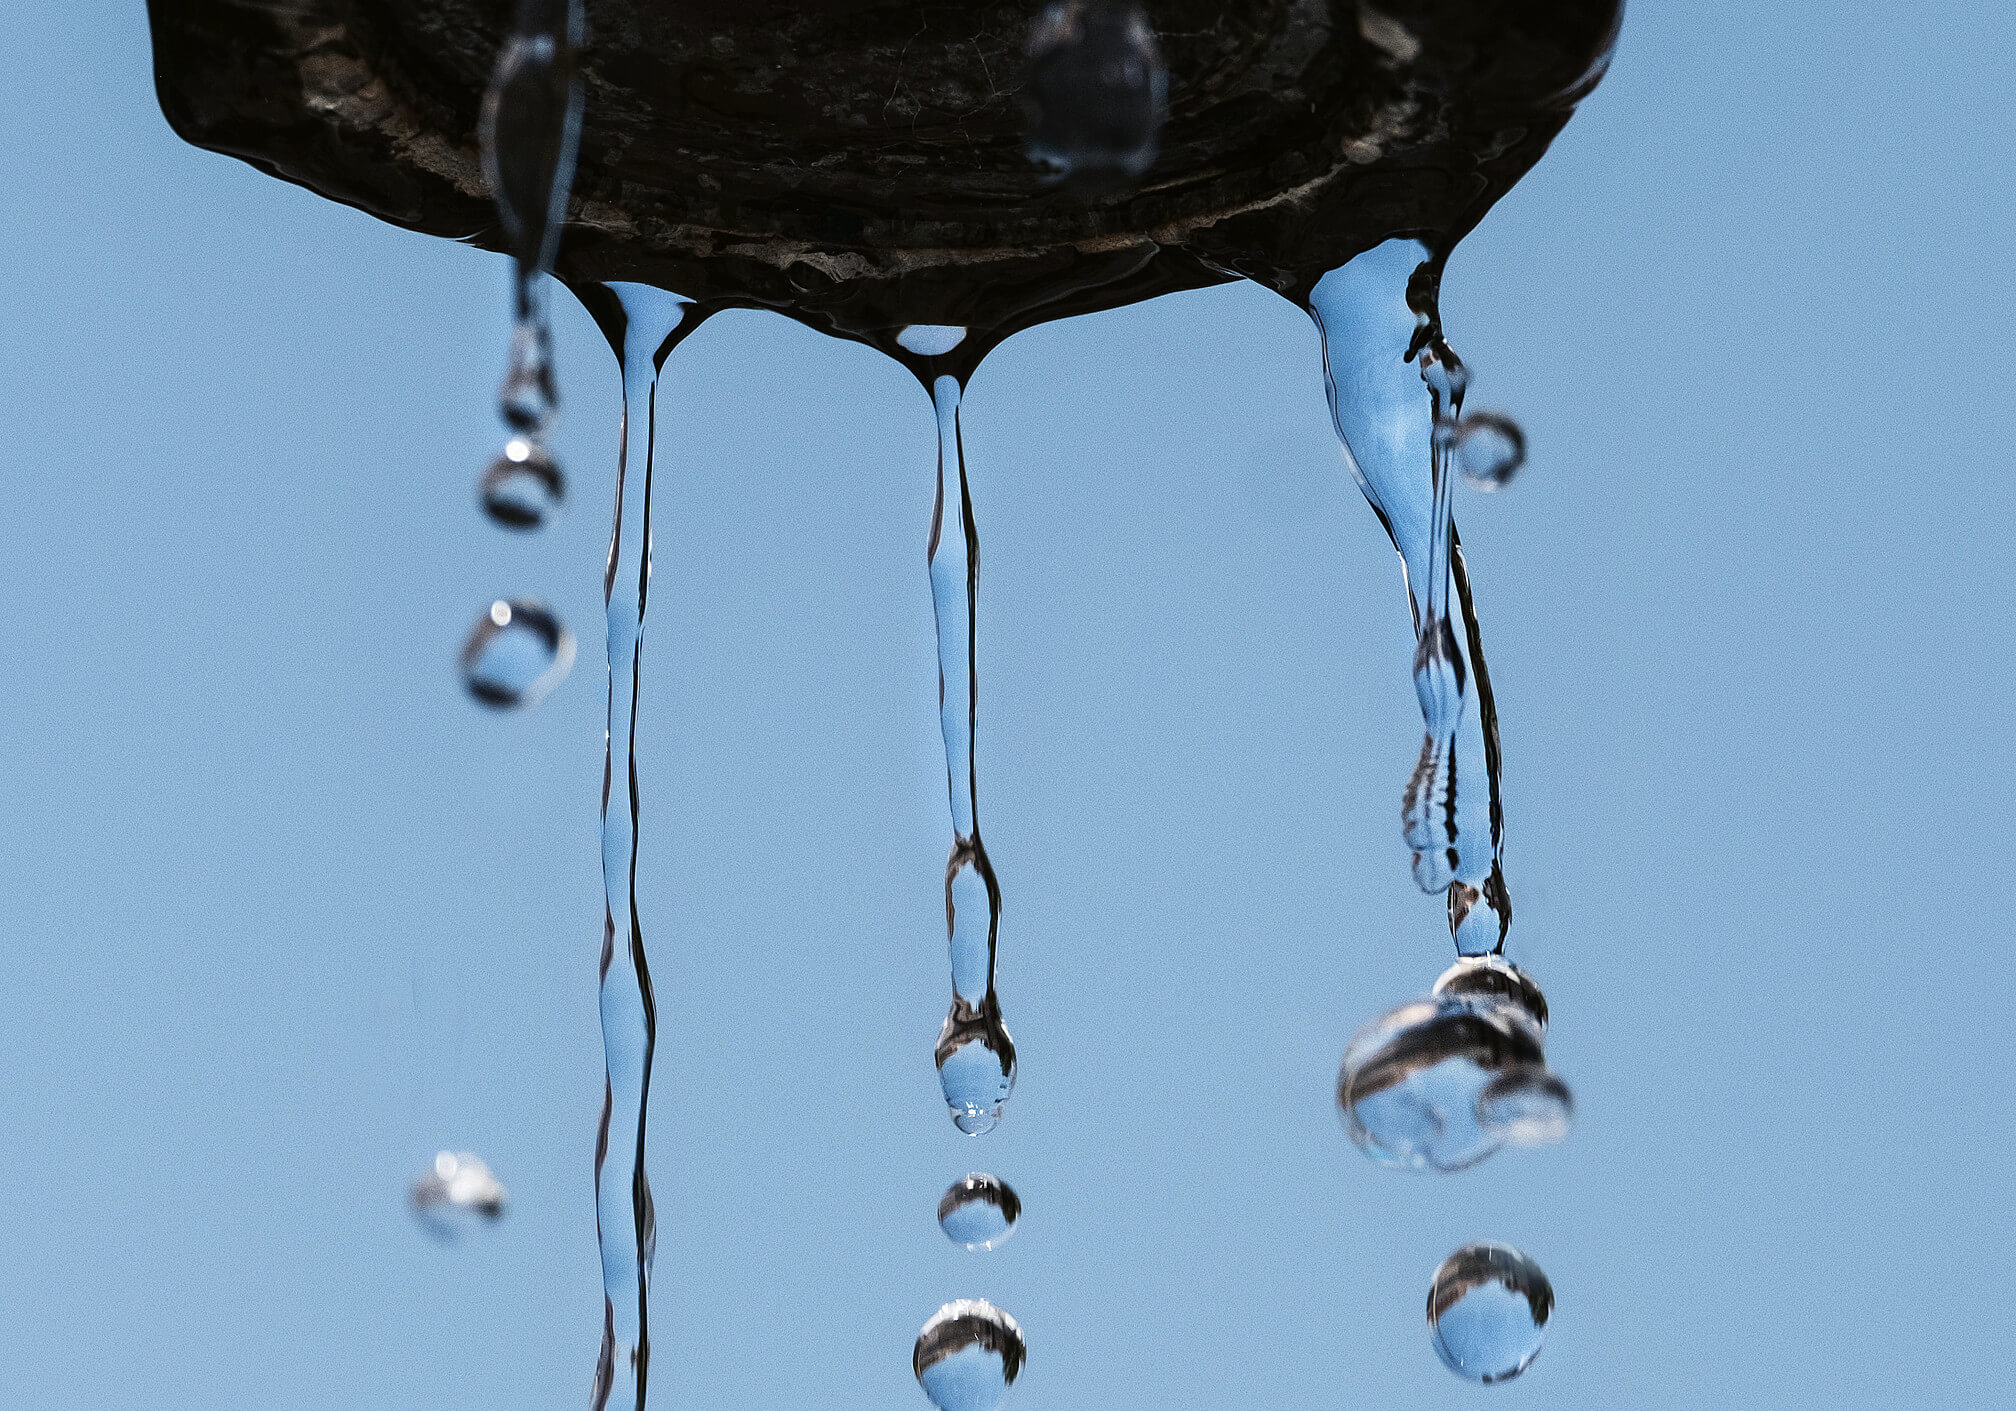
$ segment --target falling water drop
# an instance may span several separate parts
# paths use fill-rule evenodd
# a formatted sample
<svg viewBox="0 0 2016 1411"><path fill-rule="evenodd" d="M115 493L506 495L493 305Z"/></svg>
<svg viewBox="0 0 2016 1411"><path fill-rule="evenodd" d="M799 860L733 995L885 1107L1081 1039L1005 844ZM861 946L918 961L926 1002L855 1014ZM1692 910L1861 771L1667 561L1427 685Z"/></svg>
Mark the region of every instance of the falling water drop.
<svg viewBox="0 0 2016 1411"><path fill-rule="evenodd" d="M429 1170L413 1183L409 1199L412 1210L430 1232L444 1239L452 1239L478 1220L488 1224L502 1217L509 1195L484 1161L472 1154L444 1151L438 1153Z"/></svg>
<svg viewBox="0 0 2016 1411"><path fill-rule="evenodd" d="M1044 9L1031 28L1021 99L1028 119L1028 157L1057 178L1102 185L1137 178L1154 163L1166 114L1168 72L1145 8L1135 0L1057 0Z"/></svg>
<svg viewBox="0 0 2016 1411"><path fill-rule="evenodd" d="M1526 1013L1535 1024L1544 1030L1550 1014L1543 991L1531 976L1500 955L1461 958L1440 975L1431 989L1431 996L1459 998L1482 996L1508 1001Z"/></svg>
<svg viewBox="0 0 2016 1411"><path fill-rule="evenodd" d="M937 479L927 553L938 641L940 725L945 751L953 841L944 880L953 998L933 1052L943 1095L955 1125L969 1135L981 1135L997 1125L1018 1073L1015 1048L1004 1024L995 987L1001 892L977 824L977 769L975 759L978 683L976 649L979 549L959 421L962 386L958 378L947 373L929 381L939 434Z"/></svg>
<svg viewBox="0 0 2016 1411"><path fill-rule="evenodd" d="M1526 453L1525 435L1515 421L1501 413L1479 410L1464 416L1454 431L1454 449L1457 462L1466 480L1479 489L1492 491L1509 484L1523 465Z"/></svg>
<svg viewBox="0 0 2016 1411"><path fill-rule="evenodd" d="M484 476L478 491L484 510L495 523L518 531L540 528L558 512L564 497L564 478L557 463L542 444L521 437L512 439Z"/></svg>
<svg viewBox="0 0 2016 1411"><path fill-rule="evenodd" d="M971 1251L992 1251L1013 1233L1021 1211L1021 1202L1012 1188L994 1176L982 1173L972 1173L952 1185L939 1201L937 1216L940 1226L952 1241Z"/></svg>
<svg viewBox="0 0 2016 1411"><path fill-rule="evenodd" d="M1308 293L1306 304L1321 333L1332 417L1350 469L1400 554L1418 641L1412 670L1425 730L1421 752L1403 794L1403 831L1418 886L1432 894L1446 894L1452 936L1461 954L1483 954L1501 947L1512 914L1499 860L1502 837L1497 718L1468 574L1451 513L1460 412L1469 376L1442 336L1436 300L1442 262L1421 240L1390 239L1326 274Z"/></svg>
<svg viewBox="0 0 2016 1411"><path fill-rule="evenodd" d="M1529 1145L1566 1135L1566 1116L1552 1129L1539 1115L1539 1102L1527 1103L1524 1089L1494 1086L1515 1073L1523 1084L1544 1073L1544 1032L1528 1011L1507 998L1491 994L1445 994L1400 1005L1363 1027L1346 1047L1337 1082L1337 1101L1352 1141L1382 1165L1450 1173L1477 1164L1509 1141ZM1565 1100L1567 1089L1553 1080Z"/></svg>
<svg viewBox="0 0 2016 1411"><path fill-rule="evenodd" d="M499 709L530 706L544 698L567 675L575 656L574 638L548 609L535 601L498 599L479 617L468 638L459 661L467 690L479 703Z"/></svg>
<svg viewBox="0 0 2016 1411"><path fill-rule="evenodd" d="M1492 1384L1514 1379L1530 1365L1541 1349L1555 1299L1550 1282L1536 1263L1516 1249L1501 1244L1475 1243L1464 1246L1444 1260L1435 1272L1427 1302L1427 1320L1438 1356L1451 1371L1477 1383Z"/></svg>
<svg viewBox="0 0 2016 1411"><path fill-rule="evenodd" d="M1567 1134L1573 1122L1573 1097L1567 1085L1557 1076L1537 1065L1520 1065L1498 1074L1479 1094L1474 1108L1479 1125L1509 1145L1534 1146L1560 1142Z"/></svg>
<svg viewBox="0 0 2016 1411"><path fill-rule="evenodd" d="M993 1411L1017 1378L1027 1354L1021 1330L1011 1317L983 1300L958 1300L945 1305L924 1324L913 1350L913 1372L929 1398L942 1411Z"/></svg>

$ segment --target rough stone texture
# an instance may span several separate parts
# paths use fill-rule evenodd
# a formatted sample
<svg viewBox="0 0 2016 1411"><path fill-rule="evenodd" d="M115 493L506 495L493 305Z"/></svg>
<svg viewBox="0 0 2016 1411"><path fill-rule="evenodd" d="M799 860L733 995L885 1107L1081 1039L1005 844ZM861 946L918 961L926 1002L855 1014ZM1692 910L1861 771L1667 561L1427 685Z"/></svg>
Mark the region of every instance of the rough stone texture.
<svg viewBox="0 0 2016 1411"><path fill-rule="evenodd" d="M813 324L884 346L903 323L966 324L972 356L1029 323L1246 275L1293 296L1335 264L1393 234L1421 234L1446 250L1533 164L1602 71L1621 10L1620 0L1331 0L1157 0L1151 7L1171 69L1170 116L1159 160L1135 190L1090 198L1046 187L1024 156L1015 87L1034 0L922 3L909 0L591 0L581 162L558 272L571 283L637 279L701 299L777 307ZM511 0L149 0L160 104L178 134L404 227L501 249L474 137L481 96Z"/></svg>

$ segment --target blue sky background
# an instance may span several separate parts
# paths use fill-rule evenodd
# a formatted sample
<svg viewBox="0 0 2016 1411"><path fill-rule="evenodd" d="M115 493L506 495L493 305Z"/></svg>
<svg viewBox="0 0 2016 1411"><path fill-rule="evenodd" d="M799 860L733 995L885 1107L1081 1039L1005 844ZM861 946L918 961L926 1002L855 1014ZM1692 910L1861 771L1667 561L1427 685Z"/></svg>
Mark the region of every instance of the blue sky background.
<svg viewBox="0 0 2016 1411"><path fill-rule="evenodd" d="M1400 576L1329 435L1314 332L1260 289L1220 288L1019 335L975 379L965 419L982 543L982 819L1007 894L1001 988L1023 1075L1001 1130L975 1142L945 1120L928 1054L948 997L939 885L947 840L924 549L933 450L924 395L892 364L770 316L722 316L669 365L645 715L643 904L664 1021L653 1150L660 1217L655 1406L924 1407L907 1365L916 1328L946 1298L988 1296L1022 1320L1031 1348L1012 1408L1982 1405L2005 1385L2012 1065L2007 884L2011 395L1998 367L2012 300L2007 7L1635 6L1609 80L1451 264L1443 311L1479 403L1520 417L1533 454L1510 492L1459 499L1505 725L1514 956L1544 983L1581 1119L1568 1142L1442 1179L1377 1170L1347 1143L1330 1103L1337 1055L1360 1022L1427 987L1452 954L1437 907L1409 882L1397 806L1418 739ZM45 1408L542 1408L584 1404L600 1318L589 1165L602 1070L595 1004L601 569L616 438L615 365L577 309L559 315L570 512L541 537L506 536L474 507L504 343L505 271L497 258L399 232L175 140L156 111L139 2L17 6L0 59L0 378L11 421L0 584L11 632L0 714L0 1397ZM1547 1351L1520 1383L1479 1392L1435 1362L1421 1315L1434 1264L1469 1239L1515 1242L1551 1274L1560 1303ZM452 658L475 613L503 593L547 598L583 638L575 675L536 712L498 718L459 694ZM444 1250L405 1214L404 1187L441 1145L482 1152L515 1196L499 1228ZM1028 1212L1002 1251L969 1256L936 1231L936 1196L969 1168L1010 1180Z"/></svg>

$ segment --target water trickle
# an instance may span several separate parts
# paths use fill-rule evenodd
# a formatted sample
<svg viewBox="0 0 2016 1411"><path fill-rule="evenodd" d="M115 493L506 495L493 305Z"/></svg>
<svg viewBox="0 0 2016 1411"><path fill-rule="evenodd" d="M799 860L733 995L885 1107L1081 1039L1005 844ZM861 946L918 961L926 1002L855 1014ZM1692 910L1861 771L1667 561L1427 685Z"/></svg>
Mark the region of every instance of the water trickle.
<svg viewBox="0 0 2016 1411"><path fill-rule="evenodd" d="M514 323L506 375L499 394L500 416L522 442L542 443L556 416L559 402L542 274L551 270L564 224L578 150L583 95L578 56L585 25L583 0L519 0L512 31L499 53L480 116L479 135L485 170L503 232L514 256ZM536 527L537 520L528 523L499 518L514 528Z"/></svg>
<svg viewBox="0 0 2016 1411"><path fill-rule="evenodd" d="M1534 1260L1517 1250L1501 1244L1471 1243L1452 1253L1435 1271L1427 1301L1427 1320L1438 1356L1450 1370L1472 1381L1488 1385L1509 1380L1523 1372L1540 1352L1555 1300L1550 1282Z"/></svg>
<svg viewBox="0 0 2016 1411"><path fill-rule="evenodd" d="M1027 46L1027 65L1020 96L1028 121L1028 156L1056 178L1098 184L1137 179L1154 163L1166 114L1168 71L1146 9L1136 0L1057 0L1046 7L1032 26Z"/></svg>
<svg viewBox="0 0 2016 1411"><path fill-rule="evenodd" d="M962 385L949 373L930 381L939 437L937 479L927 553L938 639L940 720L947 764L948 792L954 838L946 870L945 892L953 1001L933 1051L944 1096L955 1125L970 1136L985 1133L996 1125L1016 1079L1016 1053L1002 1019L995 986L1001 893L978 828L975 750L978 678L975 652L979 551L959 422Z"/></svg>
<svg viewBox="0 0 2016 1411"><path fill-rule="evenodd" d="M500 526L521 531L540 528L557 513L564 499L564 478L556 461L541 443L514 437L485 474L479 488L480 501L487 515Z"/></svg>
<svg viewBox="0 0 2016 1411"><path fill-rule="evenodd" d="M484 1161L472 1154L443 1151L437 1154L429 1170L413 1183L408 1200L416 1216L429 1232L445 1240L453 1240L477 1222L490 1223L502 1217L509 1194Z"/></svg>
<svg viewBox="0 0 2016 1411"><path fill-rule="evenodd" d="M1012 1188L994 1176L982 1173L972 1173L952 1185L939 1201L937 1216L940 1226L952 1241L971 1251L992 1251L1013 1233L1021 1211L1021 1202Z"/></svg>
<svg viewBox="0 0 2016 1411"><path fill-rule="evenodd" d="M1363 1027L1347 1045L1338 1076L1337 1101L1352 1140L1375 1160L1394 1167L1451 1172L1477 1164L1506 1144L1533 1145L1561 1140L1572 1121L1572 1099L1565 1084L1545 1069L1545 1000L1531 978L1496 957L1461 961L1443 976L1432 996L1400 1005Z"/></svg>
<svg viewBox="0 0 2016 1411"><path fill-rule="evenodd" d="M545 606L534 601L497 599L479 617L467 638L459 663L468 692L481 704L500 709L531 706L543 699L569 673L576 652L573 636Z"/></svg>
<svg viewBox="0 0 2016 1411"><path fill-rule="evenodd" d="M612 537L605 574L609 690L602 805L602 850L606 910L600 957L600 1008L605 1050L605 1088L595 1155L597 1224L605 1291L604 1331L591 1402L596 1411L631 1411L644 1405L649 1363L649 1285L656 1230L654 1204L645 1163L648 1098L657 1031L656 1004L635 893L641 806L635 751L646 611L650 586L657 382L666 357L712 312L649 286L611 283L583 295L622 362L623 408Z"/></svg>
<svg viewBox="0 0 2016 1411"><path fill-rule="evenodd" d="M945 1305L924 1324L913 1350L913 1371L928 1397L942 1411L992 1411L1016 1379L1027 1357L1022 1331L1011 1317L983 1300L959 1300Z"/></svg>
<svg viewBox="0 0 2016 1411"><path fill-rule="evenodd" d="M1488 491L1499 489L1510 483L1525 461L1526 443L1523 431L1511 418L1501 413L1480 410L1463 417L1455 429L1454 444L1456 459L1464 477L1477 488Z"/></svg>
<svg viewBox="0 0 2016 1411"><path fill-rule="evenodd" d="M1436 299L1442 263L1420 240L1392 238L1333 270L1314 285L1306 304L1322 335L1331 414L1352 473L1400 553L1418 641L1412 672L1425 727L1422 750L1403 794L1403 834L1413 856L1413 875L1424 891L1446 894L1451 932L1460 954L1485 954L1501 948L1511 915L1500 863L1502 835L1497 718L1469 578L1450 510L1467 373L1442 336Z"/></svg>

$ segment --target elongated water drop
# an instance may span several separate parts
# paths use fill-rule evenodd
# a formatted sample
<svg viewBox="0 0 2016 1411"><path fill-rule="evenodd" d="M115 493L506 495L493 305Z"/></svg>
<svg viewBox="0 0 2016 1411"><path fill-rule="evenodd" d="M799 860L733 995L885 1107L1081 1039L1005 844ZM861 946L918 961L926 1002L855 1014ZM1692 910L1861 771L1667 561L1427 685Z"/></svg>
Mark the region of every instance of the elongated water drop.
<svg viewBox="0 0 2016 1411"><path fill-rule="evenodd" d="M1501 1244L1475 1243L1463 1246L1443 1261L1434 1274L1427 1302L1427 1320L1437 1355L1450 1370L1469 1380L1487 1385L1509 1380L1523 1372L1540 1352L1555 1301L1550 1282L1536 1263L1520 1251Z"/></svg>
<svg viewBox="0 0 2016 1411"><path fill-rule="evenodd" d="M490 518L502 527L527 531L545 525L558 511L564 498L564 478L558 465L542 444L522 438L513 438L486 473L479 487L480 502Z"/></svg>
<svg viewBox="0 0 2016 1411"><path fill-rule="evenodd" d="M413 1183L409 1198L412 1209L428 1231L443 1239L454 1239L475 1222L490 1223L502 1217L509 1194L484 1161L470 1153L443 1151L437 1154L429 1170Z"/></svg>
<svg viewBox="0 0 2016 1411"><path fill-rule="evenodd" d="M913 1371L928 1397L942 1411L992 1411L1016 1379L1027 1355L1022 1331L1011 1317L983 1300L959 1300L945 1305L925 1323L913 1350Z"/></svg>
<svg viewBox="0 0 2016 1411"><path fill-rule="evenodd" d="M480 615L467 640L460 661L465 686L478 702L499 709L530 706L543 699L567 675L575 656L574 638L545 606L532 600L496 600Z"/></svg>
<svg viewBox="0 0 2016 1411"><path fill-rule="evenodd" d="M1464 417L1455 429L1454 442L1456 459L1465 478L1480 490L1492 491L1509 484L1525 461L1526 443L1523 431L1509 416L1491 411L1475 411Z"/></svg>
<svg viewBox="0 0 2016 1411"><path fill-rule="evenodd" d="M952 1185L939 1201L937 1215L940 1226L953 1242L973 1251L987 1251L996 1248L1013 1233L1021 1211L1021 1202L1011 1187L992 1175L973 1172Z"/></svg>
<svg viewBox="0 0 2016 1411"><path fill-rule="evenodd" d="M1426 892L1446 894L1452 935L1463 954L1485 953L1501 947L1511 914L1499 860L1502 835L1497 719L1465 562L1451 513L1460 414L1469 376L1442 336L1436 298L1441 263L1420 240L1393 238L1324 275L1309 292L1306 305L1321 333L1331 410L1346 461L1400 554L1417 638L1413 677L1425 729L1421 752L1403 794L1403 835L1412 854L1415 880Z"/></svg>
<svg viewBox="0 0 2016 1411"><path fill-rule="evenodd" d="M1057 178L1097 183L1136 179L1153 164L1166 114L1168 71L1146 9L1134 0L1057 0L1044 9L1032 27L1021 97L1029 125L1028 156Z"/></svg>
<svg viewBox="0 0 2016 1411"><path fill-rule="evenodd" d="M645 1405L650 1354L649 1293L656 1234L655 1209L645 1162L649 1089L657 1034L657 1006L635 891L642 810L636 748L645 622L652 568L652 519L656 461L655 410L659 372L673 349L702 324L712 311L646 285L614 284L583 288L580 296L605 333L623 368L623 406L613 527L604 580L609 678L602 801L602 866L606 902L599 957L600 1007L605 1053L605 1085L594 1160L597 1224L604 1283L604 1328L591 1405L628 1411Z"/></svg>

